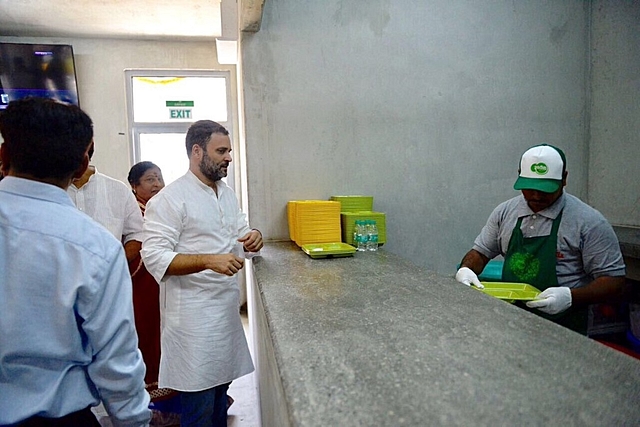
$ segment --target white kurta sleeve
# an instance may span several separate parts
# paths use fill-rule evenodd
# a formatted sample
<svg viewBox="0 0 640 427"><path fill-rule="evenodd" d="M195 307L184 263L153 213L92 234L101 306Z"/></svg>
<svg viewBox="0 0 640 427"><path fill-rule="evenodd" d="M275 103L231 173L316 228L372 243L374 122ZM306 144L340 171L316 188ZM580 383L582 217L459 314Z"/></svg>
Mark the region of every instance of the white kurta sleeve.
<svg viewBox="0 0 640 427"><path fill-rule="evenodd" d="M122 233L123 235L123 243L126 243L130 241L137 241L142 242L143 238L143 217L135 197L132 192L127 191L125 200L122 201L125 203L125 214Z"/></svg>
<svg viewBox="0 0 640 427"><path fill-rule="evenodd" d="M158 283L163 280L166 272L174 257L178 254L175 250L182 230L182 213L178 207L173 204L166 198L162 194L158 194L147 203L144 220L144 233L141 255L147 269Z"/></svg>
<svg viewBox="0 0 640 427"><path fill-rule="evenodd" d="M240 210L238 208L237 221L238 236L241 237L245 235L251 231L251 229L247 221L246 214Z"/></svg>

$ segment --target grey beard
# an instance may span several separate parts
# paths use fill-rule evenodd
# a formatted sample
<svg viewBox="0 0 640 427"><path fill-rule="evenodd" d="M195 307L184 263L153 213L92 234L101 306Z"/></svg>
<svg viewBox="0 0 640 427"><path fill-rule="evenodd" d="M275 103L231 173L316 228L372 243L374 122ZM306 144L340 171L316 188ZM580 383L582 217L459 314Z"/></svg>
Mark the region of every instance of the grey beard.
<svg viewBox="0 0 640 427"><path fill-rule="evenodd" d="M203 158L200 164L200 170L203 175L213 182L217 182L226 176L216 164L211 168L207 167L206 163Z"/></svg>

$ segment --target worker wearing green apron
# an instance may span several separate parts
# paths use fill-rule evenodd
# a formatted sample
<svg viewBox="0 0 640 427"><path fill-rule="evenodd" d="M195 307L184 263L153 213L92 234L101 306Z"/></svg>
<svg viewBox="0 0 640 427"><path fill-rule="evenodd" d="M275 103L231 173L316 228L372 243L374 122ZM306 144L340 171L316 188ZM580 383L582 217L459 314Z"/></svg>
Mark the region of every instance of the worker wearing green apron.
<svg viewBox="0 0 640 427"><path fill-rule="evenodd" d="M562 216L561 212L553 222L551 235L525 238L521 230L522 218L519 218L513 231L505 257L502 273L502 281L506 282L527 283L542 291L559 286L556 271L556 246L558 230ZM542 316L582 334L587 334L587 307L577 308L573 307L556 314L549 314L542 312L537 313ZM534 307L542 303L539 301L532 301L525 305L518 303L519 306L532 311L528 306ZM569 298L565 297L564 304L570 303L570 289L566 288L568 292L564 292Z"/></svg>
<svg viewBox="0 0 640 427"><path fill-rule="evenodd" d="M477 276L491 259L501 254L504 258L502 281L509 282L527 283L542 291L536 299L520 306L582 334L587 334L588 305L606 301L622 294L625 282L625 268L617 239L611 226L601 214L575 197L565 193L563 189L566 184L566 159L561 149L544 144L530 148L521 158L518 178L513 189L521 190L522 195L502 203L494 211L471 249L465 256L456 275L458 281L467 285L483 287Z"/></svg>

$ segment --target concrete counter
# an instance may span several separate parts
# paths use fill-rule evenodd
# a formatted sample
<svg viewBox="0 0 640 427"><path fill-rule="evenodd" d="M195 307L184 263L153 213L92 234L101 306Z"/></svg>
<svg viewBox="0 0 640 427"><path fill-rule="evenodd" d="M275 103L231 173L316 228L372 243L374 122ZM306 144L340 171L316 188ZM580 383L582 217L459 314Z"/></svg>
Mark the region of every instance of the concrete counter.
<svg viewBox="0 0 640 427"><path fill-rule="evenodd" d="M638 425L640 421L640 361L632 358L518 308L460 284L452 278L435 275L383 250L376 253L356 253L353 258L311 259L293 243L267 243L262 256L253 260L249 301L264 427L307 426L387 426L556 425L569 426Z"/></svg>

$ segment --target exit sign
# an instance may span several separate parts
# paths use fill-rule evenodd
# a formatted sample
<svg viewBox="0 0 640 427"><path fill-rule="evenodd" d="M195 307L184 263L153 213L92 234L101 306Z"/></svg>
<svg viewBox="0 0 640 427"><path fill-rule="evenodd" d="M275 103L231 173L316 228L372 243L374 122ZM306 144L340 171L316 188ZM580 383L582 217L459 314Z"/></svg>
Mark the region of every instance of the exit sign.
<svg viewBox="0 0 640 427"><path fill-rule="evenodd" d="M189 119L193 116L191 114L192 110L190 109L171 109L169 110L170 114L170 118L173 119Z"/></svg>
<svg viewBox="0 0 640 427"><path fill-rule="evenodd" d="M167 107L194 107L194 101L165 101L166 108Z"/></svg>

